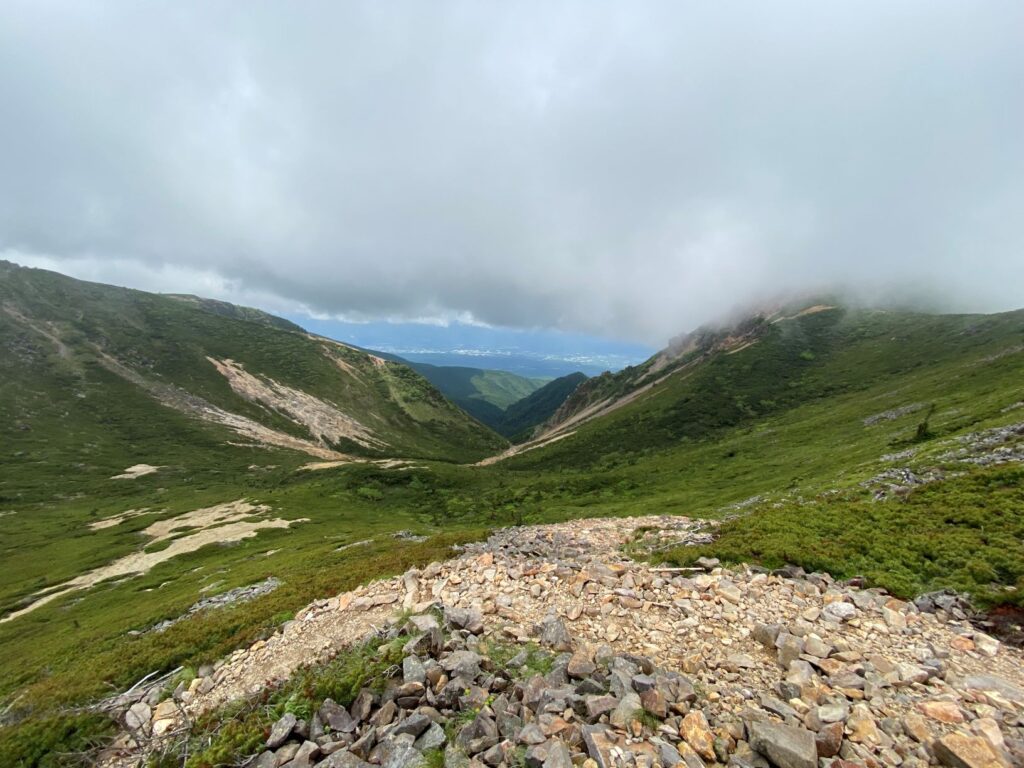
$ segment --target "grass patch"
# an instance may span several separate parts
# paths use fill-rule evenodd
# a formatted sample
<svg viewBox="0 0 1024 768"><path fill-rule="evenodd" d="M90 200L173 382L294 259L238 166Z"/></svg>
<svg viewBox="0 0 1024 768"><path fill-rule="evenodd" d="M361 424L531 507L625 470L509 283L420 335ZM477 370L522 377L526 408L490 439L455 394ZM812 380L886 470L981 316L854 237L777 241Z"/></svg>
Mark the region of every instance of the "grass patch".
<svg viewBox="0 0 1024 768"><path fill-rule="evenodd" d="M721 526L718 537L711 545L674 549L657 559L676 565L691 565L699 556L717 557L726 562L755 562L774 568L790 562L811 571L827 571L838 578L865 577L869 583L904 598L944 587L969 592L981 606L1005 603L1024 605L1024 470L1019 465L975 470L968 475L917 488L905 497L875 502L865 498L821 497L807 503L786 503L776 508L765 506Z"/></svg>

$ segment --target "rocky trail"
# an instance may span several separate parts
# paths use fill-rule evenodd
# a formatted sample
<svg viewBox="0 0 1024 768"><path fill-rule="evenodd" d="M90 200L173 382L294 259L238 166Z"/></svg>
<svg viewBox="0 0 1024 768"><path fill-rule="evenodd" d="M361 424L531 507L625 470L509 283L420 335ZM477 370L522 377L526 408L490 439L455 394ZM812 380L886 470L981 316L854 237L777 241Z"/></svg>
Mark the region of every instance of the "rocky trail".
<svg viewBox="0 0 1024 768"><path fill-rule="evenodd" d="M914 604L797 569L722 568L711 560L698 569L663 568L632 560L624 553L707 540L712 524L680 517L582 520L498 531L486 542L469 545L456 558L311 604L271 637L199 671L201 676L167 696L161 685L140 688L116 700L126 730L103 759L108 766L142 765L151 753L184 734L198 715L281 682L303 666L329 661L345 648L373 636L402 640L404 657L381 689L363 689L347 707L328 699L305 721L288 713L269 730L264 750L248 763L259 768L354 768L440 765L429 756L443 757L444 766L564 768L732 765L789 768L941 765L974 768L1003 768L1024 764L1024 655L975 629L955 600L939 598ZM534 664L534 646L546 663Z"/></svg>

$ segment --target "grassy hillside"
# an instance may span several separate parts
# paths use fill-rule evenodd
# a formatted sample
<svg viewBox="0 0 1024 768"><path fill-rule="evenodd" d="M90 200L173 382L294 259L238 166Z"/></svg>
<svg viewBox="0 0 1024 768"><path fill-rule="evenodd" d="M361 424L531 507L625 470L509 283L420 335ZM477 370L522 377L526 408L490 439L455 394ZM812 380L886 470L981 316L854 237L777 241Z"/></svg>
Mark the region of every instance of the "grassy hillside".
<svg viewBox="0 0 1024 768"><path fill-rule="evenodd" d="M218 426L165 406L154 409L149 392L97 363L73 332L86 320L54 319L70 359L40 331L6 318L0 325L4 441L24 440L2 456L0 615L19 608L48 588L148 546L147 527L200 508L244 498L289 523L228 544L212 544L162 562L143 575L108 580L57 599L0 626L0 702L24 729L58 705L88 701L155 671L206 663L267 633L308 602L371 578L443 557L451 545L483 535L488 527L593 516L664 513L726 519L720 538L703 550L665 550L660 557L682 564L701 552L775 565L788 560L845 576L861 575L904 596L946 586L969 590L986 603L1015 602L1024 591L1024 500L1020 496L1024 425L1024 312L987 316L949 316L834 309L773 322L767 318L684 342L665 359L579 387L636 397L559 441L487 467L424 458L407 465L346 464L316 471L298 471L310 457L284 448L251 447ZM188 311L186 325L229 323L239 337L259 335L261 351L239 344L246 367L327 396L311 354L272 369L268 351L299 334L205 312L174 299L155 297L162 312ZM192 381L180 371L126 354L128 330L85 337L112 347L147 376L193 387L204 397L310 441L311 432L213 382L225 378L212 366ZM196 600L270 577L284 585L256 601L194 615L162 633L136 632L184 614ZM160 324L126 300L117 309L156 345L177 348L183 330ZM110 480L111 475L150 456L164 468L135 480ZM129 510L144 511L108 528L93 524ZM460 414L465 434L490 436ZM401 529L428 537L422 543L393 536ZM431 444L426 430L414 432L423 446ZM321 352L326 342L301 337ZM70 299L62 310L75 318Z"/></svg>
<svg viewBox="0 0 1024 768"><path fill-rule="evenodd" d="M493 428L500 422L502 414L509 406L534 392L544 384L542 380L526 378L509 372L456 366L437 366L425 363L410 362L406 363L426 378L451 401L483 423Z"/></svg>
<svg viewBox="0 0 1024 768"><path fill-rule="evenodd" d="M0 389L0 502L72 496L79 488L139 463L180 467L198 462L262 461L281 448L325 459L342 454L371 457L431 458L464 461L490 453L502 446L500 438L467 417L412 369L277 323L255 310L225 311L225 304L152 294L81 282L53 273L0 264ZM261 446L270 453L260 457L244 446Z"/></svg>

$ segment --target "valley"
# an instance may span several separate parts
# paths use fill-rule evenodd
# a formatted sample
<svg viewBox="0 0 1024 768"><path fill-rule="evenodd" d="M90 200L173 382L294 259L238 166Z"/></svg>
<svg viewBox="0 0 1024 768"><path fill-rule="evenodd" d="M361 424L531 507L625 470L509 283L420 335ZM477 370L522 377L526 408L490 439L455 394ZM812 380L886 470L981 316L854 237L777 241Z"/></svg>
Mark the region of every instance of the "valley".
<svg viewBox="0 0 1024 768"><path fill-rule="evenodd" d="M884 589L903 602L944 588L970 594L977 608L1020 605L1024 591L1023 409L1024 314L942 315L851 307L830 300L766 311L742 322L692 333L639 367L568 384L536 409L546 416L506 439L451 403L426 379L401 363L304 332L254 310L83 283L49 273L4 265L0 281L2 453L0 457L0 648L0 698L5 721L0 746L11 752L26 739L83 747L109 730L88 706L151 675L198 668L275 637L308 605L448 558L503 527L667 515L716 523L711 540L664 542L629 554L654 568L692 568L699 558L715 557L731 568L795 566ZM271 581L273 590L191 612L198 602ZM543 386L505 407L506 414L543 392Z"/></svg>

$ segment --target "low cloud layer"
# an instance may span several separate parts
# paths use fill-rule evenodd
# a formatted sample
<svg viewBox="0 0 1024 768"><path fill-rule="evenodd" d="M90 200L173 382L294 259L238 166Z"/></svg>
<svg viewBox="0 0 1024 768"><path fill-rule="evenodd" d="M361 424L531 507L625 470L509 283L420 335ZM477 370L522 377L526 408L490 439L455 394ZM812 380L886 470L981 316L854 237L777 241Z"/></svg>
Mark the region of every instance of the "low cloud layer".
<svg viewBox="0 0 1024 768"><path fill-rule="evenodd" d="M8 2L0 7L0 255L112 282L225 296L277 309L361 318L471 318L492 324L598 333L655 343L761 294L834 287L940 295L956 308L1006 309L1024 302L1024 3L939 0L682 4L671 2L402 3Z"/></svg>

